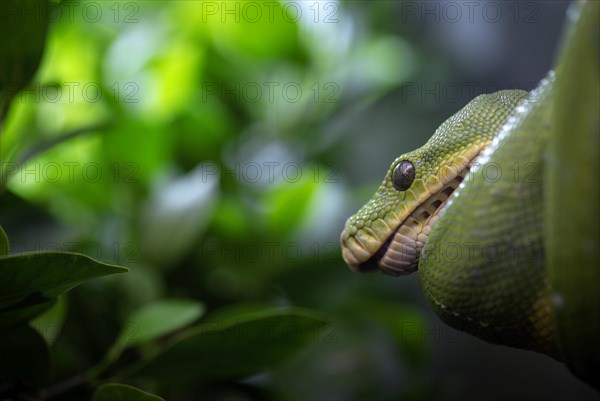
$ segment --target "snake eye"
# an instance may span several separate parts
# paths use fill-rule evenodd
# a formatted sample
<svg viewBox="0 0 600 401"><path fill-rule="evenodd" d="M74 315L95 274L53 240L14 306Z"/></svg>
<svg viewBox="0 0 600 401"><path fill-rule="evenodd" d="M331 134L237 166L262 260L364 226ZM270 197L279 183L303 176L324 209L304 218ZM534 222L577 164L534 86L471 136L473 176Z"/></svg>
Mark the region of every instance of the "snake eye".
<svg viewBox="0 0 600 401"><path fill-rule="evenodd" d="M415 178L415 169L413 164L409 161L401 161L395 168L393 172L393 184L395 188L399 191L404 191L409 189Z"/></svg>

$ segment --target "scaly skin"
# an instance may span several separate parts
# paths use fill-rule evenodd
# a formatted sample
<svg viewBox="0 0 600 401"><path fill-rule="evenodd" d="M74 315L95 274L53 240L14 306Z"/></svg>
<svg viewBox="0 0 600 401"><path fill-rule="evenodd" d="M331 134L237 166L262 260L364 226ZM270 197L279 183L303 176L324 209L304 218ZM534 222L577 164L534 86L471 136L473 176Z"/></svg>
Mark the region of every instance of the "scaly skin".
<svg viewBox="0 0 600 401"><path fill-rule="evenodd" d="M347 221L341 237L343 259L355 272L379 271L394 275L409 274L417 269L424 294L438 315L450 325L488 341L541 352L566 363L577 376L600 390L600 238L598 227L600 193L597 183L597 168L599 164L600 120L598 112L600 97L598 42L600 2L577 3L570 14L572 23L556 68L531 95L521 91L505 91L478 97L440 126L426 145L395 160L374 197Z"/></svg>

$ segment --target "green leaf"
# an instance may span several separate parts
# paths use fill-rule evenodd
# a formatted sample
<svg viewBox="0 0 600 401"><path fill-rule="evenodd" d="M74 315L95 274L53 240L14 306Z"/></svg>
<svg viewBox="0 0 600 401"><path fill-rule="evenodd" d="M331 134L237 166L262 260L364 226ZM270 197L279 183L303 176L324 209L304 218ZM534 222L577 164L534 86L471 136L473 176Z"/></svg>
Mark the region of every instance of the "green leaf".
<svg viewBox="0 0 600 401"><path fill-rule="evenodd" d="M110 383L101 386L94 395L92 401L165 401L163 398L149 393L132 386L114 383Z"/></svg>
<svg viewBox="0 0 600 401"><path fill-rule="evenodd" d="M2 310L0 314L0 330L3 330L25 324L32 319L44 313L53 307L56 302L56 298L47 299L43 298L39 299L35 297L31 297L24 300L24 302L20 302Z"/></svg>
<svg viewBox="0 0 600 401"><path fill-rule="evenodd" d="M47 347L45 343L38 333L33 329L27 326L23 326L18 329L2 333L0 337L0 381L5 382L11 382L20 381L36 388L46 384L50 365Z"/></svg>
<svg viewBox="0 0 600 401"><path fill-rule="evenodd" d="M176 299L166 299L157 301L145 306L130 317L123 326L121 331L115 343L107 353L101 362L97 364L91 372L96 376L103 372L109 365L116 361L121 354L123 350L129 346L139 346L157 339L165 335L180 329L190 324L202 316L204 312L204 306L200 303L192 300Z"/></svg>
<svg viewBox="0 0 600 401"><path fill-rule="evenodd" d="M134 344L149 342L176 330L181 329L199 318L204 313L204 308L202 304L196 301L180 299L167 299L157 301L148 305L136 312L128 319L124 328L117 339L116 344L123 346Z"/></svg>
<svg viewBox="0 0 600 401"><path fill-rule="evenodd" d="M9 242L8 237L2 227L0 225L0 258L7 256L8 256L9 252Z"/></svg>
<svg viewBox="0 0 600 401"><path fill-rule="evenodd" d="M181 329L200 317L204 312L204 307L201 303L194 301L182 299L164 299L150 304L136 312L128 319L125 327L119 336L117 343L124 346L131 344L142 343L154 340L176 330ZM127 330L128 326L132 330Z"/></svg>
<svg viewBox="0 0 600 401"><path fill-rule="evenodd" d="M83 255L71 253L31 253L0 259L0 309L18 308L19 303L25 302L29 307L29 300L35 303L39 303L57 296L86 280L111 274L127 272L126 268L105 264Z"/></svg>
<svg viewBox="0 0 600 401"><path fill-rule="evenodd" d="M4 0L0 9L0 17L2 21L0 25L0 121L2 121L11 100L15 95L27 85L34 75L41 60L46 40L49 13L47 0Z"/></svg>
<svg viewBox="0 0 600 401"><path fill-rule="evenodd" d="M241 9L245 9L247 4L258 7L257 12L263 16L270 15L270 18L242 18L233 24L215 15L209 17L201 13L193 12L193 2L188 5L184 3L181 7L185 18L191 26L195 25L200 29L207 32L213 37L219 39L219 50L242 65L253 66L248 60L258 60L276 57L295 58L303 57L299 36L299 24L295 21L294 10L280 9L271 14L273 4L244 0L239 2ZM212 68L220 68L219 64ZM196 19L201 15L203 19Z"/></svg>
<svg viewBox="0 0 600 401"><path fill-rule="evenodd" d="M160 381L178 384L193 383L201 380L245 377L265 370L285 360L302 348L317 339L320 332L327 323L323 316L313 311L295 308L285 308L244 315L224 321L206 323L181 336L165 349L141 367L134 375L142 377L153 377Z"/></svg>
<svg viewBox="0 0 600 401"><path fill-rule="evenodd" d="M268 211L266 218L269 230L279 237L283 237L287 236L300 226L305 218L311 201L318 188L318 184L307 178L298 182L287 182L269 191L264 202Z"/></svg>
<svg viewBox="0 0 600 401"><path fill-rule="evenodd" d="M50 308L30 322L30 326L36 330L42 337L48 346L52 346L60 334L66 318L67 308L66 296L60 296L54 304Z"/></svg>

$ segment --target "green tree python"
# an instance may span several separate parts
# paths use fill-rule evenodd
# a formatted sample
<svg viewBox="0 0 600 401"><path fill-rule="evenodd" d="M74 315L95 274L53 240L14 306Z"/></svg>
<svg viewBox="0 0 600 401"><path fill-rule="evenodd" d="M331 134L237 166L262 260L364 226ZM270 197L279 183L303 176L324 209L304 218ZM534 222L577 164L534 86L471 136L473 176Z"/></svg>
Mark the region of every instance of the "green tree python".
<svg viewBox="0 0 600 401"><path fill-rule="evenodd" d="M342 256L351 269L358 272L380 271L398 277L417 271L424 295L439 317L448 324L490 342L541 352L567 364L578 377L600 389L600 297L599 172L600 124L599 1L572 6L565 36L555 69L530 93L519 90L508 90L479 96L441 125L425 145L396 159L373 197L354 215L348 219L341 236Z"/></svg>

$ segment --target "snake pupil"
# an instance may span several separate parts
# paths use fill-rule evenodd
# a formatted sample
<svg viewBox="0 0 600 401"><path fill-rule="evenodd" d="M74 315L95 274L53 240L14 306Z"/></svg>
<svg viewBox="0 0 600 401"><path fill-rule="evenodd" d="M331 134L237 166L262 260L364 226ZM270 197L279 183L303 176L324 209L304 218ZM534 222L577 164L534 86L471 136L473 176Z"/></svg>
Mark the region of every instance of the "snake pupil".
<svg viewBox="0 0 600 401"><path fill-rule="evenodd" d="M396 189L400 191L404 191L409 189L415 178L415 169L413 164L409 161L403 161L398 164L394 170L393 175L393 184Z"/></svg>

